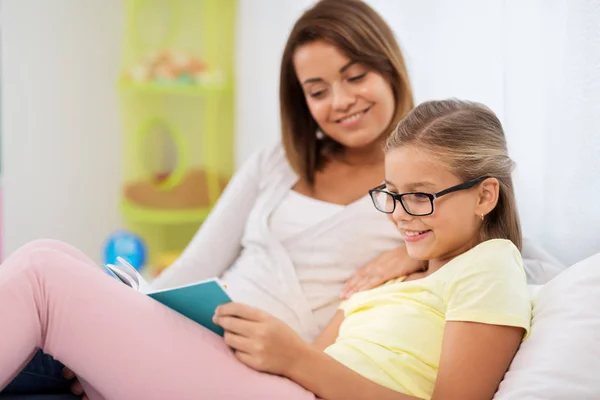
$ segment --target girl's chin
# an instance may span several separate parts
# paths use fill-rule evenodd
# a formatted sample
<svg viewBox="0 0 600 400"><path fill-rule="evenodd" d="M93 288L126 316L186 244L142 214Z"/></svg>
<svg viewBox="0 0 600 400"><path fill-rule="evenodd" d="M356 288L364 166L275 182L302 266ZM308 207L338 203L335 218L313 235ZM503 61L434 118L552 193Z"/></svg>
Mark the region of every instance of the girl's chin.
<svg viewBox="0 0 600 400"><path fill-rule="evenodd" d="M428 246L424 246L420 244L406 243L406 247L409 257L415 260L419 260L424 261L431 259L431 252Z"/></svg>

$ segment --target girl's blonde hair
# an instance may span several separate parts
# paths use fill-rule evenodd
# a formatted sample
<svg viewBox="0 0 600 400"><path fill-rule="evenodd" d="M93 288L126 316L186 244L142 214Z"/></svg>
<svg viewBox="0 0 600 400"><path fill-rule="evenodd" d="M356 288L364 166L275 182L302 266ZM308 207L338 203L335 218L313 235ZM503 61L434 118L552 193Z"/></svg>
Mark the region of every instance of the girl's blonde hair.
<svg viewBox="0 0 600 400"><path fill-rule="evenodd" d="M485 217L481 230L481 241L498 238L511 240L520 251L522 247L522 237L512 178L514 163L508 155L506 140L502 126L494 112L480 103L452 99L437 101L428 101L417 106L399 123L388 139L385 148L386 152L407 145L413 145L425 150L457 176L466 181L486 176L493 177L499 181L500 187L497 206Z"/></svg>

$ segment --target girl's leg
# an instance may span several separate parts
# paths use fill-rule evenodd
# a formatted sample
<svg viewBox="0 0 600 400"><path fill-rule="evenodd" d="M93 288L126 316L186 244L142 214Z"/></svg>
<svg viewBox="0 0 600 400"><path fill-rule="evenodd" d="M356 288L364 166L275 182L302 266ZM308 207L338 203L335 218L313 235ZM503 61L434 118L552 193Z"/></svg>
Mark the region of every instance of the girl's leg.
<svg viewBox="0 0 600 400"><path fill-rule="evenodd" d="M313 395L292 382L280 377L256 372L239 363L220 337L153 300L136 292L106 275L98 268L87 268L94 262L48 247L40 247L16 252L0 268L0 321L10 329L0 329L0 387L5 386L31 357L37 346L68 366L100 393L89 393L91 399L142 399L147 400L182 399L314 399Z"/></svg>

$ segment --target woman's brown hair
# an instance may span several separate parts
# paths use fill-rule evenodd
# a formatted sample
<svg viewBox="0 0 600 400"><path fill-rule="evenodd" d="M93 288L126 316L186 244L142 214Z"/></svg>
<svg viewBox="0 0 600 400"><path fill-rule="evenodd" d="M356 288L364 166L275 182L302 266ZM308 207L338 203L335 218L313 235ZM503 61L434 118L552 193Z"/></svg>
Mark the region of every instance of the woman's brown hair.
<svg viewBox="0 0 600 400"><path fill-rule="evenodd" d="M294 53L298 47L319 40L325 41L339 49L351 60L363 64L380 74L388 81L392 88L396 105L396 111L386 132L390 132L400 120L414 105L411 88L403 55L392 31L380 15L361 0L321 0L301 16L292 29L283 53L280 75L280 111L282 135L282 141L289 163L300 178L310 185L314 184L315 173L323 167L329 155L343 151L342 145L327 137L317 141L316 134L318 127L310 112L301 86L296 74L293 62Z"/></svg>
<svg viewBox="0 0 600 400"><path fill-rule="evenodd" d="M520 251L522 247L522 236L519 216L517 209L512 178L514 163L508 155L506 139L501 123L495 114L487 107L478 103L453 99L437 101L429 101L421 104L407 114L387 140L385 151L388 152L405 145L413 145L423 149L457 176L466 181L487 176L495 178L499 181L499 197L497 205L485 218L481 228L481 241L498 238L511 240Z"/></svg>

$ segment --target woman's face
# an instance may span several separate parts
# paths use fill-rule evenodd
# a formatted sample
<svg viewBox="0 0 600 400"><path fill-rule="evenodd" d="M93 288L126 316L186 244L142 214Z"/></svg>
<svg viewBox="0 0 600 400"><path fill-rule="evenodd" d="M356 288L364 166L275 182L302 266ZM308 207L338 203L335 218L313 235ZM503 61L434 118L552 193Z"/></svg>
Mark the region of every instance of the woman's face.
<svg viewBox="0 0 600 400"><path fill-rule="evenodd" d="M293 61L296 74L303 89L308 107L314 119L325 134L346 147L357 149L371 145L379 139L389 125L395 112L395 103L392 88L383 76L364 65L354 62L343 54L338 48L323 41L317 41L301 46L295 51Z"/></svg>

